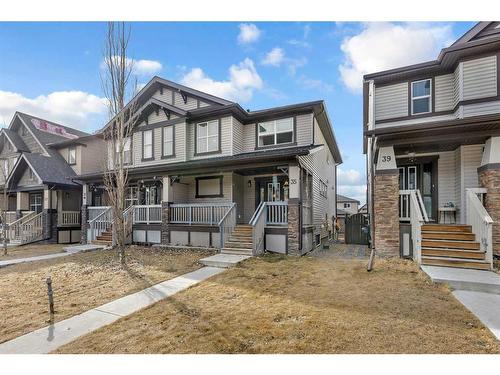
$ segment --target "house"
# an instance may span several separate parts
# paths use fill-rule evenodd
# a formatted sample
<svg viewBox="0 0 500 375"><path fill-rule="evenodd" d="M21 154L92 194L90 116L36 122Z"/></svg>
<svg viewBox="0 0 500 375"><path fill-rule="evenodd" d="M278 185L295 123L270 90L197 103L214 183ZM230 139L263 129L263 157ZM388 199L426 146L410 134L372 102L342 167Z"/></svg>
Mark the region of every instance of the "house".
<svg viewBox="0 0 500 375"><path fill-rule="evenodd" d="M336 168L342 161L330 121L323 100L256 111L246 111L238 104L155 76L124 109L137 108L132 116L137 119L125 150L128 166L127 209L124 216L132 226L130 241L138 243L163 244L173 246L194 246L222 248L228 253L259 254L265 250L291 254L305 254L332 232L332 218L335 214ZM84 213L83 229L87 234L87 241L108 242L112 239L110 210L107 206L102 171L78 174L77 180L83 184L82 209Z"/></svg>
<svg viewBox="0 0 500 375"><path fill-rule="evenodd" d="M11 244L23 244L42 240L51 243L63 243L80 242L81 224L80 220L81 196L81 185L72 179L81 173L101 170L100 162L104 143L87 133L24 113L16 112L8 128L2 129L0 133L0 162L1 166L0 185L7 196L5 203L3 193L1 199L7 211L5 217L9 228L7 235Z"/></svg>
<svg viewBox="0 0 500 375"><path fill-rule="evenodd" d="M366 215L367 215L368 211L366 202L365 204L361 206L358 210L358 214L359 213Z"/></svg>
<svg viewBox="0 0 500 375"><path fill-rule="evenodd" d="M337 210L342 210L349 215L358 213L358 208L360 204L360 201L351 198L338 194L337 195Z"/></svg>
<svg viewBox="0 0 500 375"><path fill-rule="evenodd" d="M368 168L368 209L371 219L371 234L378 255L411 257L422 264L487 269L491 268L493 253L500 255L500 27L500 22L480 22L451 45L441 50L436 60L365 75L363 108L364 146Z"/></svg>

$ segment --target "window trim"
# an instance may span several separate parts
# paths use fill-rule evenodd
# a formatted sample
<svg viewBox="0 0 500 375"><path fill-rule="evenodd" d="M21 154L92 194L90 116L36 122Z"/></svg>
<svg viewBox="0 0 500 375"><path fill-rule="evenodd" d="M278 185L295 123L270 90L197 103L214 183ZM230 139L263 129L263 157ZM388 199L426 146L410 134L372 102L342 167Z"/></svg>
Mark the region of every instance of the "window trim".
<svg viewBox="0 0 500 375"><path fill-rule="evenodd" d="M422 79L410 82L410 112L411 116L416 116L429 114L433 112L433 87L434 87L432 78L424 78L426 79ZM426 95L413 97L413 88L414 84L422 82L426 82L424 81L429 81L430 85L429 90L429 95ZM429 110L425 112L414 113L414 100L420 99L424 99L425 98L429 98Z"/></svg>
<svg viewBox="0 0 500 375"><path fill-rule="evenodd" d="M176 150L175 148L176 142L175 137L175 133L176 127L175 129L175 124L171 125L170 125L162 127L161 130L162 155L161 157L162 159L166 159L175 158L176 154ZM172 131L172 154L168 155L165 155L165 129L166 129L171 127Z"/></svg>
<svg viewBox="0 0 500 375"><path fill-rule="evenodd" d="M150 161L154 160L154 129L149 129L147 130L143 130L142 133L142 161ZM145 149L144 136L146 132L151 132L151 157L146 158L144 154Z"/></svg>
<svg viewBox="0 0 500 375"><path fill-rule="evenodd" d="M69 165L76 165L77 163L77 157L76 146L69 146L68 148L67 161ZM74 160L72 163L70 160L71 150L74 150Z"/></svg>
<svg viewBox="0 0 500 375"><path fill-rule="evenodd" d="M195 186L196 184L195 198L220 198L224 197L223 190L223 175L214 175L216 176L211 176L195 177ZM211 179L219 179L219 194L199 194L199 181L202 180L208 180Z"/></svg>
<svg viewBox="0 0 500 375"><path fill-rule="evenodd" d="M288 115L270 119L255 123L255 150L274 148L284 147L288 147L292 146L297 145L297 116L292 116ZM292 137L292 142L282 143L270 145L263 146L259 146L259 124L262 123L274 121L275 122L279 120L287 119L289 118L293 118ZM276 135L276 131L274 134Z"/></svg>
<svg viewBox="0 0 500 375"><path fill-rule="evenodd" d="M194 156L209 155L214 154L218 154L222 152L221 147L221 140L222 136L221 131L221 118L216 118L218 119L211 119L199 122L195 124L194 131L194 144L195 142L194 151ZM207 124L211 122L216 122L214 121L218 121L218 149L214 151L199 152L198 149L198 125L206 123ZM208 128L207 131L208 133Z"/></svg>

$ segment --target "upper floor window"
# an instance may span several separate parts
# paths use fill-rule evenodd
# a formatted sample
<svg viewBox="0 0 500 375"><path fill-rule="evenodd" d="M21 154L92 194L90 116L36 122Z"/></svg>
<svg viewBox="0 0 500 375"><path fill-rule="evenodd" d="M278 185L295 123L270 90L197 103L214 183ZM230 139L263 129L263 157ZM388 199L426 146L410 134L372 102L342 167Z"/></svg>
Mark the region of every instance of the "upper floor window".
<svg viewBox="0 0 500 375"><path fill-rule="evenodd" d="M148 131L143 131L143 159L152 159L153 157L153 131L151 130L146 130Z"/></svg>
<svg viewBox="0 0 500 375"><path fill-rule="evenodd" d="M76 147L74 146L68 148L68 157L67 159L69 164L72 165L76 164Z"/></svg>
<svg viewBox="0 0 500 375"><path fill-rule="evenodd" d="M126 164L130 164L131 162L131 139L132 138L128 137L124 139L123 150L123 163ZM116 141L115 146L115 160L118 161L119 159L119 153L120 143Z"/></svg>
<svg viewBox="0 0 500 375"><path fill-rule="evenodd" d="M213 121L205 122L197 124L196 133L196 153L200 153L215 152L219 151L219 123L217 119Z"/></svg>
<svg viewBox="0 0 500 375"><path fill-rule="evenodd" d="M412 115L430 113L431 111L431 79L424 80L416 81L411 83L411 111Z"/></svg>
<svg viewBox="0 0 500 375"><path fill-rule="evenodd" d="M259 147L275 145L281 144L292 143L294 136L294 122L293 118L286 118L277 120L259 123L258 128L258 145Z"/></svg>
<svg viewBox="0 0 500 375"><path fill-rule="evenodd" d="M344 208L350 208L351 207L350 203L344 203Z"/></svg>
<svg viewBox="0 0 500 375"><path fill-rule="evenodd" d="M162 135L163 137L163 147L162 156L164 157L173 156L174 154L174 126L167 126L162 129L163 133Z"/></svg>

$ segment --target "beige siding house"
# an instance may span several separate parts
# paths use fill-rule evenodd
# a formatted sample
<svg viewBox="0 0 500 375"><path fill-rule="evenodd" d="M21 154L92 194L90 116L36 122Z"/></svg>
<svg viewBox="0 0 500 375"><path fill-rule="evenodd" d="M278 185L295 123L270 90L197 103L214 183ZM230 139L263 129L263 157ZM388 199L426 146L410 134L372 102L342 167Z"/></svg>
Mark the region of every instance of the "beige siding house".
<svg viewBox="0 0 500 375"><path fill-rule="evenodd" d="M369 74L364 77L364 149L368 163L368 211L370 215L372 243L379 254L412 257L423 264L485 269L491 268L493 253L500 254L500 22L481 22L449 47L442 50L436 60L411 66Z"/></svg>

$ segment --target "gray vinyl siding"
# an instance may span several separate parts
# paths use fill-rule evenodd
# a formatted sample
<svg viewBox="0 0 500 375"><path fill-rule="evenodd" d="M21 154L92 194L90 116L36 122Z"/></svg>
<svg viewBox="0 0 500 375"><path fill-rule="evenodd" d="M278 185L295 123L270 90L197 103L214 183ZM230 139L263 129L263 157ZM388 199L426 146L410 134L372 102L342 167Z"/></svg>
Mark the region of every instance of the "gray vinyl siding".
<svg viewBox="0 0 500 375"><path fill-rule="evenodd" d="M237 119L233 118L232 119L232 144L233 154L235 154L242 153L244 149L244 128L245 126L240 123Z"/></svg>
<svg viewBox="0 0 500 375"><path fill-rule="evenodd" d="M447 74L449 75L437 76L435 78L435 111L444 111L453 109L454 105L454 74Z"/></svg>
<svg viewBox="0 0 500 375"><path fill-rule="evenodd" d="M479 187L479 183L478 179L477 168L480 166L482 157L483 149L483 145L468 145L464 146L461 146L462 152L462 157L463 182L461 194L462 207L461 214L460 214L462 222L465 222L467 213L466 210L466 189L471 188L475 188Z"/></svg>
<svg viewBox="0 0 500 375"><path fill-rule="evenodd" d="M406 82L375 88L375 120L387 119L408 116L408 83Z"/></svg>
<svg viewBox="0 0 500 375"><path fill-rule="evenodd" d="M453 104L454 108L462 99L463 101L463 65L464 64L460 63L455 70L454 75L454 81Z"/></svg>
<svg viewBox="0 0 500 375"><path fill-rule="evenodd" d="M31 153L37 153L44 154L45 152L37 141L31 134L27 128L26 127L25 135L22 135L22 127L24 127L23 123L17 130L17 132L28 148Z"/></svg>
<svg viewBox="0 0 500 375"><path fill-rule="evenodd" d="M184 196L185 200L185 203L229 203L233 201L232 188L233 181L232 177L232 173L228 172L230 173L212 174L207 176L223 175L223 197L217 198L196 198L196 184L195 177L183 177L180 182L184 185L181 185L186 192ZM197 177L205 177L201 175ZM176 201L176 203L184 203L180 202ZM179 185L178 183L173 185Z"/></svg>
<svg viewBox="0 0 500 375"><path fill-rule="evenodd" d="M248 124L243 126L243 135L242 148L243 152L251 152L255 151L255 146L256 128L255 124Z"/></svg>
<svg viewBox="0 0 500 375"><path fill-rule="evenodd" d="M438 206L444 206L446 203L451 202L456 205L457 203L455 188L456 175L455 166L455 151L448 152L439 153L438 166Z"/></svg>
<svg viewBox="0 0 500 375"><path fill-rule="evenodd" d="M466 117L485 115L500 113L500 101L493 101L489 102L471 104L462 106L461 116Z"/></svg>
<svg viewBox="0 0 500 375"><path fill-rule="evenodd" d="M91 173L101 171L104 169L105 161L105 142L98 138L92 138L85 142L86 148L80 147L80 156L77 151L77 162L79 155L81 162L81 173Z"/></svg>
<svg viewBox="0 0 500 375"><path fill-rule="evenodd" d="M497 83L496 60L496 56L489 56L482 58L463 62L463 100L467 100L488 97L497 95Z"/></svg>
<svg viewBox="0 0 500 375"><path fill-rule="evenodd" d="M169 119L163 110L159 110L157 114L154 110L148 117L148 124L152 124L160 122L169 120ZM179 117L174 114L170 114L170 121ZM145 126L145 122L140 125Z"/></svg>
<svg viewBox="0 0 500 375"><path fill-rule="evenodd" d="M185 104L182 96L179 92L175 91L172 97L172 90L166 87L162 89L163 93L159 90L154 93L153 97L164 102L168 104L174 105L174 106L184 110L192 110L198 108L198 104L200 108L203 107L209 106L210 104L202 100L200 100L195 97L187 95L187 101Z"/></svg>
<svg viewBox="0 0 500 375"><path fill-rule="evenodd" d="M29 167L26 167L26 168L22 175L17 184L19 186L25 186L40 185L41 183L41 181L37 178L35 174L32 176L34 177L31 181L29 178Z"/></svg>
<svg viewBox="0 0 500 375"><path fill-rule="evenodd" d="M187 145L188 159L194 160L224 156L232 155L232 147L231 143L232 127L233 122L231 116L221 118L221 130L219 135L220 139L221 151L220 153L214 153L203 155L203 154L195 156L195 129L196 123L191 123L187 125Z"/></svg>

